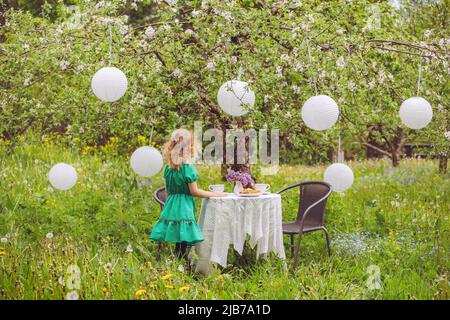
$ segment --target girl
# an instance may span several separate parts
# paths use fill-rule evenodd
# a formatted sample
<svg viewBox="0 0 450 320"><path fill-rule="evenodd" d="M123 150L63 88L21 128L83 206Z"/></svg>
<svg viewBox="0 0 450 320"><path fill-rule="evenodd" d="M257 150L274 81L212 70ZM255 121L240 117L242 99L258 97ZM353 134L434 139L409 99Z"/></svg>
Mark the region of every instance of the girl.
<svg viewBox="0 0 450 320"><path fill-rule="evenodd" d="M175 254L179 259L183 258L187 259L187 248L204 239L201 231L195 219L195 205L193 196L204 198L225 196L224 195L199 189L196 182L199 175L193 163L195 157L196 151L194 140L191 132L185 129L178 129L173 132L169 141L165 144L163 153L168 163L164 169L164 176L167 198L160 218L154 227L149 239L176 243Z"/></svg>

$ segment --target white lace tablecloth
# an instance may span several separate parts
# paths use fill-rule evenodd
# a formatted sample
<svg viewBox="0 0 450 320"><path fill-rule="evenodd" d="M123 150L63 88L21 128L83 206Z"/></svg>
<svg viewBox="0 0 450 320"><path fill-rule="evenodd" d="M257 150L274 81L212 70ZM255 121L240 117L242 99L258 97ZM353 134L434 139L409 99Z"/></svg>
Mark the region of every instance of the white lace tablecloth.
<svg viewBox="0 0 450 320"><path fill-rule="evenodd" d="M257 247L257 256L264 255L274 251L282 259L286 258L283 244L282 223L281 196L277 194L268 194L257 197L241 197L234 195L228 195L228 197L204 199L202 203L199 219L199 224L205 239L195 247L198 257L196 263L196 271L206 274L215 268L214 262L226 268L229 245L233 245L235 250L241 255L248 234L251 247Z"/></svg>

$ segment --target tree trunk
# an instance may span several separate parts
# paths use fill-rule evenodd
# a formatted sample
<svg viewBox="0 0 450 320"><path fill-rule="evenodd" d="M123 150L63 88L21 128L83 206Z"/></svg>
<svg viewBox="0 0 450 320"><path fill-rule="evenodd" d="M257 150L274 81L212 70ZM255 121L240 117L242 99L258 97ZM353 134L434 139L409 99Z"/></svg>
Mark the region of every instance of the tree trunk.
<svg viewBox="0 0 450 320"><path fill-rule="evenodd" d="M445 174L447 172L448 164L448 157L446 156L440 156L439 159L439 173L441 173Z"/></svg>
<svg viewBox="0 0 450 320"><path fill-rule="evenodd" d="M400 152L399 154L398 150L393 150L392 153L391 157L392 161L392 163L393 167L397 167L399 165L400 159Z"/></svg>

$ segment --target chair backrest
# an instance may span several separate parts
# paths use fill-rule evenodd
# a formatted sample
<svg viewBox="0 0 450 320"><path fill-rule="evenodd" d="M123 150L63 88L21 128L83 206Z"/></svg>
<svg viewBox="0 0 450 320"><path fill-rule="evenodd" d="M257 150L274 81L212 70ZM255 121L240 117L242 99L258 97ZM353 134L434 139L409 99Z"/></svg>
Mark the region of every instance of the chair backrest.
<svg viewBox="0 0 450 320"><path fill-rule="evenodd" d="M324 218L325 206L328 198L331 193L331 187L328 183L320 181L306 181L287 187L277 193L281 193L287 190L298 186L300 190L298 212L296 220L296 223L300 224L307 209L318 201L321 201L309 209L303 225L319 227L324 225Z"/></svg>
<svg viewBox="0 0 450 320"><path fill-rule="evenodd" d="M166 196L167 196L165 187L160 187L156 189L153 194L154 199L160 204L162 210L166 201Z"/></svg>

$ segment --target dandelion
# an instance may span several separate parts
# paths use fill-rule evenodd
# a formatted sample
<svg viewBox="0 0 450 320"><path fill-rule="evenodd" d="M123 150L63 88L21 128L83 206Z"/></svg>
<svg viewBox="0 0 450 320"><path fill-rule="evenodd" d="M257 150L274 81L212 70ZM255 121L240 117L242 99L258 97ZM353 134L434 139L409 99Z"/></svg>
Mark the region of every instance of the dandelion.
<svg viewBox="0 0 450 320"><path fill-rule="evenodd" d="M66 294L66 300L77 300L79 299L79 295L78 295L77 291L71 291Z"/></svg>
<svg viewBox="0 0 450 320"><path fill-rule="evenodd" d="M183 286L179 288L179 292L186 292L191 288L188 286Z"/></svg>
<svg viewBox="0 0 450 320"><path fill-rule="evenodd" d="M165 280L170 280L173 276L173 274L167 274L163 276L162 279Z"/></svg>
<svg viewBox="0 0 450 320"><path fill-rule="evenodd" d="M46 234L46 238L48 239L52 239L54 235L52 234L54 233L50 232Z"/></svg>
<svg viewBox="0 0 450 320"><path fill-rule="evenodd" d="M108 294L108 290L105 286L104 288L103 286L102 291L104 294Z"/></svg>
<svg viewBox="0 0 450 320"><path fill-rule="evenodd" d="M7 243L8 242L8 238L6 237L2 237L0 240L1 243Z"/></svg>
<svg viewBox="0 0 450 320"><path fill-rule="evenodd" d="M130 244L129 244L126 249L127 254L128 253L132 253L133 251L132 245Z"/></svg>
<svg viewBox="0 0 450 320"><path fill-rule="evenodd" d="M168 289L173 289L174 288L173 285L165 285L165 288Z"/></svg>
<svg viewBox="0 0 450 320"><path fill-rule="evenodd" d="M135 298L138 299L143 295L146 294L146 290L142 289L138 289L140 290L137 290L135 294Z"/></svg>

